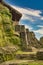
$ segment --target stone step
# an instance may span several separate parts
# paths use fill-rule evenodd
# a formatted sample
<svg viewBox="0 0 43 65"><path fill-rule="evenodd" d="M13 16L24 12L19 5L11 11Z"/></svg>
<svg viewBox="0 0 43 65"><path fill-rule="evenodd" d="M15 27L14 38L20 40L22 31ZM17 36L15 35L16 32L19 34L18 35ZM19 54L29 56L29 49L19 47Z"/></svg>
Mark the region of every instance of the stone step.
<svg viewBox="0 0 43 65"><path fill-rule="evenodd" d="M18 64L28 65L29 62L34 62L34 60L10 60L12 61L7 61L0 64L3 65L20 65Z"/></svg>
<svg viewBox="0 0 43 65"><path fill-rule="evenodd" d="M28 60L32 60L36 58L36 52L23 52L21 53L16 53L15 56L16 59L22 59L25 60L23 59Z"/></svg>

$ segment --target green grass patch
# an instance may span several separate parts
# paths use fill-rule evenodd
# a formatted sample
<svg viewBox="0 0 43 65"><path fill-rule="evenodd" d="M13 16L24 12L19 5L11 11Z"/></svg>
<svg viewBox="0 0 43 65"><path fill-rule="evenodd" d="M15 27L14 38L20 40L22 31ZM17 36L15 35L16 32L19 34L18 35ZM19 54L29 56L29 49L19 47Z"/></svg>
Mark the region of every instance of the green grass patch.
<svg viewBox="0 0 43 65"><path fill-rule="evenodd" d="M17 65L43 65L43 61L39 62L41 61L37 62L31 62L19 64Z"/></svg>
<svg viewBox="0 0 43 65"><path fill-rule="evenodd" d="M15 53L17 54L36 54L36 52L24 52L20 50Z"/></svg>

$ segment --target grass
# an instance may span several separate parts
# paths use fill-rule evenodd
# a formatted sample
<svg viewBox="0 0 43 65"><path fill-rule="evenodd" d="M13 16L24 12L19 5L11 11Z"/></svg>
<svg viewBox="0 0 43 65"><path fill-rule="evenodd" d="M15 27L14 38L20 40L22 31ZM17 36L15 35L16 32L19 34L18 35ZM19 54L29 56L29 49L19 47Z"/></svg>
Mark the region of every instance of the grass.
<svg viewBox="0 0 43 65"><path fill-rule="evenodd" d="M43 61L40 61L36 60L38 61L30 60L10 60L12 61L7 61L1 64L3 65L7 64L11 64L14 65L12 64L17 65L15 64L20 65L43 65Z"/></svg>
<svg viewBox="0 0 43 65"><path fill-rule="evenodd" d="M33 61L35 62L31 62L19 64L17 65L43 65L43 61L35 61L37 62Z"/></svg>
<svg viewBox="0 0 43 65"><path fill-rule="evenodd" d="M17 51L16 54L36 54L36 52L29 52Z"/></svg>
<svg viewBox="0 0 43 65"><path fill-rule="evenodd" d="M43 61L42 63L36 62L31 62L33 63L28 63L28 65L43 65Z"/></svg>

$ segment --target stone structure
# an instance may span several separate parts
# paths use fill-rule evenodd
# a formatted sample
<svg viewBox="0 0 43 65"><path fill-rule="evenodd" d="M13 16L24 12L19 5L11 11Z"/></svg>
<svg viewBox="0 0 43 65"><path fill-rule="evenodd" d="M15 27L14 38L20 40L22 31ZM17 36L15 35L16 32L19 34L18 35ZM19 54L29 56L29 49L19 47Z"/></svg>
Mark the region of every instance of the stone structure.
<svg viewBox="0 0 43 65"><path fill-rule="evenodd" d="M12 15L13 24L15 28L15 30L17 33L18 31L17 36L19 32L21 40L21 45L23 48L24 49L28 49L30 46L37 47L37 48L40 47L40 43L39 42L36 38L34 33L33 32L29 32L29 30L24 28L26 27L23 25L19 25L19 21L22 15L22 14L18 12L18 11L14 9L8 4L7 4L2 0L0 0L0 4L1 2L4 6L8 7ZM14 34L15 36L15 33Z"/></svg>
<svg viewBox="0 0 43 65"><path fill-rule="evenodd" d="M28 45L31 46L38 48L39 47L40 49L41 45L40 43L35 36L34 32L29 32L29 30L27 28L26 31L27 35Z"/></svg>
<svg viewBox="0 0 43 65"><path fill-rule="evenodd" d="M2 0L0 0L0 4L1 3L8 8L9 8L10 11L12 15L12 19L14 23L12 24L17 25L19 24L20 17L21 19L22 14L10 6L10 5L6 3Z"/></svg>
<svg viewBox="0 0 43 65"><path fill-rule="evenodd" d="M5 19L2 17L3 18L3 23L2 22L0 22L0 25L1 25L0 29L1 33L0 36L3 36L2 34L2 31L3 31L3 34L4 34L4 31L6 33L5 36L4 36L6 39L8 38L8 39L11 39L11 37L9 35L11 35L12 32L14 33L12 35L14 37L14 36L19 36L19 34L17 32L15 32L13 28L14 28L13 24L15 25L18 25L20 19L21 18L22 14L15 10L15 9L12 8L9 4L7 4L3 0L0 0L0 8L2 8L2 9L0 9L0 11L3 10L5 7L6 11L9 11L9 13L6 14ZM11 17L11 22L9 16ZM1 43L2 41L0 41L2 47L2 43ZM3 27L4 29L2 30L2 28L1 27ZM4 38L1 38L0 40ZM10 43L7 41L7 43ZM4 16L3 14L2 16ZM12 32L10 32L12 30ZM11 16L11 15L13 15ZM12 22L12 21L14 21ZM2 25L1 24L2 23ZM12 24L12 23L14 23ZM3 42L4 43L4 41ZM8 21L9 20L9 21ZM3 23L4 23L4 24ZM7 33L6 32L7 32ZM8 33L9 32L9 33Z"/></svg>
<svg viewBox="0 0 43 65"><path fill-rule="evenodd" d="M41 44L43 49L43 37L40 38L40 42Z"/></svg>
<svg viewBox="0 0 43 65"><path fill-rule="evenodd" d="M41 47L41 43L39 42L35 36L34 32L30 32L29 29L25 29L25 26L23 25L16 25L15 27L15 31L19 33L20 35L20 37L22 41L21 45L22 43L22 48L26 50L27 49L28 51L31 47L40 48Z"/></svg>
<svg viewBox="0 0 43 65"><path fill-rule="evenodd" d="M22 49L26 49L27 45L26 34L26 30L24 25L16 25L15 27L15 31L19 33L20 34L21 42Z"/></svg>

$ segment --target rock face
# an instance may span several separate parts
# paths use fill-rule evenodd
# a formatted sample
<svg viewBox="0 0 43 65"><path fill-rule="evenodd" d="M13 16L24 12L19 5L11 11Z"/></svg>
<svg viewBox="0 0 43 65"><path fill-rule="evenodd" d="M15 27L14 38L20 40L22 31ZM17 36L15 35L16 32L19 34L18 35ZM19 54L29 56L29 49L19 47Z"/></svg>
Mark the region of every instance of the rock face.
<svg viewBox="0 0 43 65"><path fill-rule="evenodd" d="M19 33L20 35L21 40L21 44L22 50L24 48L25 49L27 45L26 34L26 30L24 25L16 25L15 27L15 31Z"/></svg>
<svg viewBox="0 0 43 65"><path fill-rule="evenodd" d="M34 32L30 32L27 28L26 30L24 25L16 25L15 27L15 31L19 33L20 35L21 41L22 41L21 45L26 51L26 48L29 52L29 48L33 47L38 48L42 47L41 46L41 43L39 42L35 36Z"/></svg>
<svg viewBox="0 0 43 65"><path fill-rule="evenodd" d="M41 44L43 49L43 37L40 38L40 42Z"/></svg>
<svg viewBox="0 0 43 65"><path fill-rule="evenodd" d="M41 37L40 40L41 43L43 43L43 37Z"/></svg>
<svg viewBox="0 0 43 65"><path fill-rule="evenodd" d="M39 47L40 49L41 45L40 43L35 36L34 32L29 32L29 30L27 28L26 30L28 42L28 45L31 46L38 48Z"/></svg>

